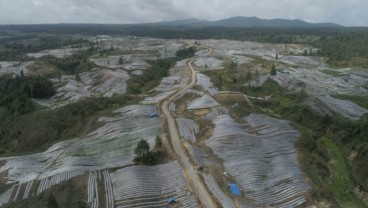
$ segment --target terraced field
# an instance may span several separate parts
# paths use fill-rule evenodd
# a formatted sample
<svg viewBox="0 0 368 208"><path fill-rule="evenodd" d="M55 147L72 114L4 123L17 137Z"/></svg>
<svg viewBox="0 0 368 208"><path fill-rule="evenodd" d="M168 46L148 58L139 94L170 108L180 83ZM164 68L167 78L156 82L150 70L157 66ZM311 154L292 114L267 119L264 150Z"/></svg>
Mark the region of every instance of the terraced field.
<svg viewBox="0 0 368 208"><path fill-rule="evenodd" d="M0 206L5 205L10 202L20 200L25 200L31 197L38 196L48 189L62 182L67 181L75 177L80 176L85 174L85 171L67 171L69 172L64 172L39 180L34 180L26 182L21 182L13 185L5 192L0 195Z"/></svg>
<svg viewBox="0 0 368 208"><path fill-rule="evenodd" d="M27 67L33 64L35 62L31 61L22 63L18 62L10 62L0 61L0 77L4 75L16 75L20 76L22 71L24 75L28 75L29 74L29 70Z"/></svg>
<svg viewBox="0 0 368 208"><path fill-rule="evenodd" d="M297 154L294 145L300 135L288 122L265 115L252 113L244 118L237 117L232 109L221 105L222 101L229 99L229 94L243 96L248 105L253 106L247 96L238 92L221 92L213 85L209 76L195 72L225 69L225 63L232 61L245 66L251 62L257 62L257 67L261 68L259 62L266 63L271 61L282 67L275 76L269 76L268 72L260 75L258 80L249 81L261 85L270 77L286 90L292 92L304 90L310 97L303 102L322 115L331 115L335 113L353 121L359 120L368 110L350 101L333 98L328 94L359 95L367 95L368 74L365 70L339 69L326 69L321 58L309 56L280 55L279 60L275 60L275 54L303 53L309 46L281 44L269 44L222 40L204 40L200 42L215 48L213 50L203 46L196 54L196 58L179 61L170 70L170 76L163 78L158 86L149 89L149 95L138 95L145 98L140 105L133 105L115 110L112 114L98 119L100 126L80 138L59 142L43 152L29 155L0 158L0 182L5 184L0 195L0 207L19 200L29 200L49 193L54 187L69 181L80 179L85 186L84 201L92 208L105 207L109 208L144 207L167 207L167 199L172 196L177 202L173 207L200 207L196 197L192 192L196 192L201 202L217 202L220 207L302 207L311 204L309 193L310 188L299 168ZM127 87L126 82L134 75L140 76L149 65L149 60L171 57L183 46L192 44L193 40L164 40L152 38L114 37L97 36L95 41L98 48L108 50L112 47L121 50L120 56L112 52L105 55L93 56L90 60L98 67L94 70L77 75L64 75L57 79L52 79L58 88L57 93L51 100L36 101L47 107L54 108L81 100L86 97L110 97L126 93ZM176 152L180 162L170 158L168 163L153 166L135 165L133 161L135 156L134 148L140 139L145 139L151 147L155 146L155 138L163 135L163 125L157 105L163 103L162 110L167 105L170 112L165 114L171 124L168 131L176 141L167 141ZM0 76L6 74L20 74L21 69L27 72L27 63L9 62L0 62ZM76 51L64 52L57 50L42 52L28 55L37 58L47 54L62 58L70 55ZM223 181L237 183L241 189L241 196L231 196ZM214 123L214 130L211 125L203 128L203 124ZM201 204L210 207L213 203ZM251 97L259 101L264 98ZM180 136L176 136L176 125ZM201 187L194 191L190 187ZM260 112L267 110L254 108ZM191 181L190 186L185 179ZM241 87L247 86L241 82Z"/></svg>
<svg viewBox="0 0 368 208"><path fill-rule="evenodd" d="M219 116L224 115L230 114L229 113L229 112L225 107L219 106L217 107L215 107L211 108L211 112L210 112L204 116L204 119L212 121L213 120Z"/></svg>
<svg viewBox="0 0 368 208"><path fill-rule="evenodd" d="M271 76L272 79L278 83L284 88L290 90L294 90L302 85L300 83L304 84L304 89L313 95L341 94L360 95L368 95L368 90L361 87L361 83L366 83L368 80L367 76L363 74L357 75L350 77L344 78L346 77L333 76L323 73L321 69L296 68L298 69L289 68L282 71L285 73L279 73L275 76ZM360 82L354 82L358 80Z"/></svg>
<svg viewBox="0 0 368 208"><path fill-rule="evenodd" d="M166 164L154 166L136 166L120 169L111 173L111 179L117 208L132 207L166 207L168 197L173 197L180 207L199 207L195 198L194 195L189 192L185 179L184 180L182 169L177 161L174 161Z"/></svg>
<svg viewBox="0 0 368 208"><path fill-rule="evenodd" d="M279 54L279 60L285 56L280 55L284 52L298 54L302 54L306 49L309 50L310 48L309 46L293 44L273 44L254 42L244 41L222 40L202 40L201 44L208 46L214 49L214 55L225 58L237 56L256 56L266 60L274 61L276 54ZM320 63L322 61L319 59L314 59L309 57L291 56L286 56L285 60L288 64L299 65L302 63L304 64L311 65Z"/></svg>
<svg viewBox="0 0 368 208"><path fill-rule="evenodd" d="M61 86L56 90L56 95L48 100L38 100L37 102L42 105L51 108L57 108L68 104L77 102L84 98L91 97L111 97L114 95L120 95L125 94L127 90L127 86L126 82L131 76L125 71L121 69L114 70L106 69L100 69L90 72L86 72L79 74L80 80L77 80L75 75L66 75L62 76L60 80L53 80Z"/></svg>
<svg viewBox="0 0 368 208"><path fill-rule="evenodd" d="M217 106L219 106L219 103L210 96L209 95L205 95L201 97L194 100L189 103L188 104L187 109L190 110L195 110L200 109L209 108Z"/></svg>
<svg viewBox="0 0 368 208"><path fill-rule="evenodd" d="M196 134L200 133L199 132L199 127L197 123L195 121L188 119L180 117L176 119L177 122L180 135L185 139L189 140L193 142L196 142Z"/></svg>
<svg viewBox="0 0 368 208"><path fill-rule="evenodd" d="M159 86L157 86L154 90L158 92L162 92L169 91L185 86L185 85L188 81L188 79L180 77L181 76L169 76L171 77L167 77L163 78Z"/></svg>
<svg viewBox="0 0 368 208"><path fill-rule="evenodd" d="M145 138L153 148L156 136L161 135L162 133L160 118L150 118L150 114L158 111L154 106L138 105L133 105L122 108L115 111L113 116L100 118L100 122L105 122L103 126L90 133L84 137L57 143L44 152L30 155L0 158L0 161L5 161L4 165L0 167L0 173L6 173L7 184L13 184L12 189L18 188L18 184L28 184L23 198L28 198L28 192L32 188L34 194L38 194L58 183L62 181L67 180L74 176L83 174L88 171L92 171L125 166L133 164L134 155L134 148L140 139ZM38 189L32 187L32 183L40 184ZM8 197L2 195L8 202Z"/></svg>
<svg viewBox="0 0 368 208"><path fill-rule="evenodd" d="M207 186L211 191L213 195L215 195L221 205L221 207L226 208L234 208L236 207L230 198L226 195L223 192L218 185L216 181L212 175L204 174L202 175Z"/></svg>
<svg viewBox="0 0 368 208"><path fill-rule="evenodd" d="M190 159L192 160L195 165L200 166L208 166L212 164L214 163L209 159L209 155L203 150L202 149L192 145L188 144L186 144L186 145Z"/></svg>
<svg viewBox="0 0 368 208"><path fill-rule="evenodd" d="M310 107L323 115L332 115L332 113L336 113L341 115L346 118L354 121L359 120L363 115L368 113L368 110L352 102L352 101L337 99L330 96L314 96L316 97L311 97L306 100L305 103L307 103Z"/></svg>
<svg viewBox="0 0 368 208"><path fill-rule="evenodd" d="M223 62L220 60L214 57L199 57L194 63L194 64L198 71L211 70L216 70L223 69Z"/></svg>
<svg viewBox="0 0 368 208"><path fill-rule="evenodd" d="M199 73L197 75L197 80L196 84L202 87L203 87L204 90L207 91L212 95L216 94L218 91L219 90L215 87L213 85L210 80L210 78L203 74Z"/></svg>
<svg viewBox="0 0 368 208"><path fill-rule="evenodd" d="M215 128L212 137L206 143L224 162L225 169L235 178L237 182L242 188L244 194L252 200L243 203L245 207L271 206L274 207L293 207L306 203L305 195L308 190L308 186L304 181L298 166L296 152L293 145L300 134L290 126L287 121L280 120L259 114L252 114L244 119L246 127L236 122L228 115L219 116L214 120Z"/></svg>
<svg viewBox="0 0 368 208"><path fill-rule="evenodd" d="M40 58L46 56L52 56L60 59L63 58L70 56L79 51L82 51L88 49L86 48L66 48L62 49L59 49L47 50L36 53L28 53L27 56L29 57L36 58Z"/></svg>

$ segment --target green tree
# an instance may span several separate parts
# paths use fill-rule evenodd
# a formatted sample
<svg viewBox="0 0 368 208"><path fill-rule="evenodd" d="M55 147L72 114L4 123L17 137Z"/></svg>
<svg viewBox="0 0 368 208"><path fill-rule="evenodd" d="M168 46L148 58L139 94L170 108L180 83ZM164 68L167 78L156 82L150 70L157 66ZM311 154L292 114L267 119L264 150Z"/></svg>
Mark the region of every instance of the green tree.
<svg viewBox="0 0 368 208"><path fill-rule="evenodd" d="M79 81L77 82L81 81L81 79L78 71L75 76L76 81Z"/></svg>
<svg viewBox="0 0 368 208"><path fill-rule="evenodd" d="M124 60L122 56L119 58L119 65L123 65L124 64Z"/></svg>
<svg viewBox="0 0 368 208"><path fill-rule="evenodd" d="M177 58L182 59L189 58L193 56L194 56L194 55L196 51L194 47L190 47L188 48L180 49L180 50L175 53L177 54L175 54Z"/></svg>
<svg viewBox="0 0 368 208"><path fill-rule="evenodd" d="M260 79L259 70L256 70L255 75L255 79L258 84L260 81Z"/></svg>
<svg viewBox="0 0 368 208"><path fill-rule="evenodd" d="M53 195L54 194L50 194L48 201L47 208L59 208L59 204L58 203Z"/></svg>
<svg viewBox="0 0 368 208"><path fill-rule="evenodd" d="M232 70L237 67L237 63L234 61L232 61L230 65L230 69Z"/></svg>
<svg viewBox="0 0 368 208"><path fill-rule="evenodd" d="M161 148L162 144L162 140L158 135L155 140L155 147L157 148Z"/></svg>
<svg viewBox="0 0 368 208"><path fill-rule="evenodd" d="M150 147L147 141L143 139L141 139L138 143L136 149L135 147L134 151L138 159L142 159L143 158L149 154Z"/></svg>
<svg viewBox="0 0 368 208"><path fill-rule="evenodd" d="M272 64L272 66L270 74L273 76L277 74L276 67L275 69L275 64Z"/></svg>

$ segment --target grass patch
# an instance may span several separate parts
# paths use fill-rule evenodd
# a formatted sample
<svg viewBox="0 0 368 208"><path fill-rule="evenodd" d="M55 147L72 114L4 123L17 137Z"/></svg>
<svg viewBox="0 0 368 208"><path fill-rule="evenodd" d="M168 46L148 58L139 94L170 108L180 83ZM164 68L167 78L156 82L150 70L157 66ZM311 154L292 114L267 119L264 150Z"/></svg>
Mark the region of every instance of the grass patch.
<svg viewBox="0 0 368 208"><path fill-rule="evenodd" d="M347 100L351 101L359 105L360 106L368 109L368 96L349 95L345 95L335 94L336 95L331 95L334 97L338 99Z"/></svg>
<svg viewBox="0 0 368 208"><path fill-rule="evenodd" d="M280 94L284 93L284 91L282 87L276 82L269 78L263 83L263 85L262 86L252 87L254 86L250 86L242 87L240 91L250 96L257 97L264 97L270 95L276 94Z"/></svg>
<svg viewBox="0 0 368 208"><path fill-rule="evenodd" d="M258 79L260 75L258 69L252 71L250 68L257 66L256 68L262 68L271 70L272 66L272 62L266 61L262 59L258 61L257 57L251 57L256 60L251 63L239 66L233 65L234 64L225 63L224 70L216 71L208 71L202 72L206 75L210 77L211 81L215 86L221 90L226 91L235 91L244 93L251 96L258 97L263 97L275 93L280 93L284 91L281 86L271 79L267 79L261 86L254 86L244 84L249 83L251 80Z"/></svg>
<svg viewBox="0 0 368 208"><path fill-rule="evenodd" d="M250 80L251 80L254 75L251 71L247 69L240 66L235 68L233 65L229 65L229 63L225 63L224 66L224 70L214 71L207 71L201 72L210 77L212 83L221 90L225 91L230 90L235 90L239 88L246 82Z"/></svg>
<svg viewBox="0 0 368 208"><path fill-rule="evenodd" d="M328 166L330 170L330 176L325 178L323 185L326 189L330 191L334 197L342 207L366 207L363 202L358 199L354 196L352 192L356 185L352 179L351 179L349 170L346 164L343 152L341 152L340 148L336 145L332 139L328 137L322 137L320 141L321 141L326 149L328 157L329 157Z"/></svg>
<svg viewBox="0 0 368 208"><path fill-rule="evenodd" d="M352 67L362 67L367 68L368 66L368 58L366 57L348 57L350 58L345 58L336 60L332 60L330 59L327 63L332 66L337 68Z"/></svg>
<svg viewBox="0 0 368 208"><path fill-rule="evenodd" d="M327 69L322 70L323 73L333 76L339 76L340 74L340 72L338 71Z"/></svg>

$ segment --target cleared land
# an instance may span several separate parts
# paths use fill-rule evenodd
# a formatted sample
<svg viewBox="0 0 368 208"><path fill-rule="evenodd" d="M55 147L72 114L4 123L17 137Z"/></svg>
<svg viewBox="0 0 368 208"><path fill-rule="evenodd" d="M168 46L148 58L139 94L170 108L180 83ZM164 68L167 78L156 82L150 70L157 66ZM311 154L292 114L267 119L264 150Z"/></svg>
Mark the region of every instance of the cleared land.
<svg viewBox="0 0 368 208"><path fill-rule="evenodd" d="M248 124L252 131L246 129L227 115L219 116L214 121L216 126L212 137L205 142L220 158L224 160L224 165L229 174L234 177L237 182L242 188L244 192L253 202L247 201L242 202L244 206L260 206L291 207L300 205L306 202L304 195L308 190L308 186L304 181L298 166L296 152L293 146L299 135L286 121L275 119L264 115L252 114L243 120Z"/></svg>
<svg viewBox="0 0 368 208"><path fill-rule="evenodd" d="M364 100L356 97L368 95L368 72L364 69L339 69L326 67L324 58L313 56L302 56L305 50L317 51L306 45L284 44L272 44L223 40L202 40L195 58L183 60L171 65L166 73L146 89L140 91L141 105L132 105L117 109L111 114L100 117L95 128L83 136L54 144L44 152L29 155L0 158L0 206L9 206L29 203L36 198L44 198L56 188L79 180L83 202L90 207L166 207L168 197L174 197L177 202L176 207L253 207L302 207L314 204L310 198L311 185L307 184L298 164L299 159L295 145L305 132L297 131L288 121L280 119L278 113L285 109L293 109L294 93L299 93L306 97L299 104L308 106L320 114L332 116L336 114L352 121L358 121L368 113ZM63 74L52 79L58 92L52 99L35 101L50 108L55 108L82 100L88 97L103 97L107 99L127 93L129 81L139 79L154 64L153 60L174 57L178 50L192 44L195 40L167 40L148 38L98 36L89 39L100 52L88 58L94 68L72 74ZM332 139L324 136L316 147L320 151L322 145L327 147L326 158L332 158L328 165L335 172L340 172L341 176L332 174L326 187L337 197L340 205L354 206L352 194L345 196L344 191L353 189L355 184L351 179L342 153ZM133 162L135 146L140 139L145 139L154 148L157 135L163 138L163 121L157 108L151 104L160 105L167 120L171 143L164 148L173 148L178 157L165 160L165 164L151 166L137 165ZM49 55L59 58L65 58L77 53L77 49L56 49L28 55L38 59L34 62L0 62L0 75L33 75L37 70L30 71L35 64L40 68L39 72L49 70L48 65L38 62L44 56ZM241 186L241 196L232 196L227 186L231 181ZM278 73L273 76L268 75L274 62ZM284 99L277 97L282 90L286 90ZM281 111L274 110L272 105L282 105ZM245 88L255 96L243 95ZM345 186L333 188L334 181ZM50 68L54 73L60 69Z"/></svg>

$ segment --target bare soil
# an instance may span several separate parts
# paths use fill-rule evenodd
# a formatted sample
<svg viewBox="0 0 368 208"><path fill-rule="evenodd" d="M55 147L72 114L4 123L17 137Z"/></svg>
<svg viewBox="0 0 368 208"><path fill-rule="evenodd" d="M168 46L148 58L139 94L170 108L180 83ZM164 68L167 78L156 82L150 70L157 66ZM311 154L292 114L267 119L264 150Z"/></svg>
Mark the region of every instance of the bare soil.
<svg viewBox="0 0 368 208"><path fill-rule="evenodd" d="M57 71L54 67L41 62L34 62L34 63L26 67L29 69L29 75L33 76L42 75L46 75L51 74Z"/></svg>
<svg viewBox="0 0 368 208"><path fill-rule="evenodd" d="M11 184L6 184L7 180L8 171L7 171L0 173L0 195L11 187Z"/></svg>
<svg viewBox="0 0 368 208"><path fill-rule="evenodd" d="M215 100L222 104L227 105L231 103L233 104L235 103L246 102L245 96L241 94L237 94L233 93L235 94L219 94L214 96Z"/></svg>
<svg viewBox="0 0 368 208"><path fill-rule="evenodd" d="M195 94L191 93L186 93L183 97L175 101L176 109L176 113L181 114L187 109L187 102L191 100L193 100L197 98L199 98L199 96Z"/></svg>

